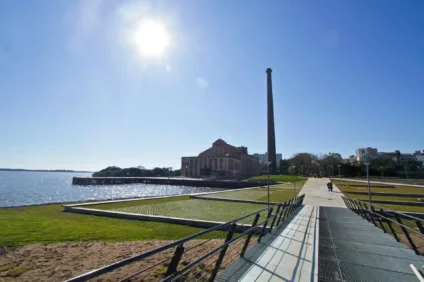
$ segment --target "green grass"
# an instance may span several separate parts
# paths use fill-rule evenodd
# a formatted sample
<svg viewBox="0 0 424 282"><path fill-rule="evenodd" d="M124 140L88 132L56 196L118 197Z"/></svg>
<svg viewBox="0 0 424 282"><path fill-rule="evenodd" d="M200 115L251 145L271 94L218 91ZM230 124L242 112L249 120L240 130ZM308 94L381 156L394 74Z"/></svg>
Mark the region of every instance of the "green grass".
<svg viewBox="0 0 424 282"><path fill-rule="evenodd" d="M376 186L381 187L381 184L371 184L371 192L380 192L399 193L406 194L410 193L417 194L424 194L424 188L417 187L399 186L395 186L395 188L372 188ZM367 183L363 183L342 181L332 181L342 192L355 191L368 192ZM424 207L418 206L397 205L389 204L384 204L378 203L375 205L398 211L413 212L424 212ZM419 197L384 196L380 196L372 195L370 199L381 200L406 201L417 202ZM346 197L353 199L366 199L369 197L366 195L360 195L354 194L344 193ZM356 186L349 186L349 184L357 185L361 185L360 187ZM338 185L341 183L346 185Z"/></svg>
<svg viewBox="0 0 424 282"><path fill-rule="evenodd" d="M263 204L257 204L217 201L213 200L215 198L237 199L261 201L267 202L267 188L263 187L261 188L251 189L236 191L230 191L207 195L212 200L197 199L191 199L188 197L176 197L160 199L132 201L130 202L114 203L98 205L91 205L86 207L89 208L118 211L131 213L160 216L224 222L231 220L267 207ZM296 182L296 192L293 191L293 184L277 185L270 188L270 202L281 202L289 200L295 197L299 192L303 186L306 180Z"/></svg>
<svg viewBox="0 0 424 282"><path fill-rule="evenodd" d="M15 246L33 243L45 243L85 241L123 241L146 240L171 240L180 239L190 235L201 231L202 229L179 225L154 222L145 222L141 221L120 219L63 212L62 205L54 204L49 205L9 208L0 208L0 247L5 246ZM219 234L213 231L203 238L210 238Z"/></svg>
<svg viewBox="0 0 424 282"><path fill-rule="evenodd" d="M219 201L195 199L188 199L190 200L172 201L165 203L152 204L148 205L144 204L143 205L112 209L112 210L133 213L151 215L172 217L193 219L225 222L259 210L266 208L266 205L258 204L251 204Z"/></svg>
<svg viewBox="0 0 424 282"><path fill-rule="evenodd" d="M270 201L273 202L284 202L289 200L292 199L298 195L303 186L306 182L306 180L301 180L296 182L296 190L294 193L294 184L290 184L284 185L284 189L275 189L275 191L271 194L270 195ZM257 199L257 201L267 201L267 195Z"/></svg>
<svg viewBox="0 0 424 282"><path fill-rule="evenodd" d="M424 196L424 188L418 187L400 186L402 185L396 186L394 187L396 188L380 188L385 186L382 184L371 184L371 191L374 192L379 192L400 193L404 193L423 194ZM367 192L368 188L367 183L352 182L342 181L333 181L334 184L342 191L358 191ZM349 186L350 184L354 185L356 186ZM380 187L378 188L373 188L375 187ZM340 185L340 184L344 184L345 185Z"/></svg>
<svg viewBox="0 0 424 282"><path fill-rule="evenodd" d="M190 197L188 196L182 196L178 197L170 197L154 199L137 200L131 201L118 202L94 205L89 205L85 207L90 208L106 210L125 208L134 206L147 205L151 205L165 203L176 201L184 201L190 199Z"/></svg>
<svg viewBox="0 0 424 282"><path fill-rule="evenodd" d="M269 177L270 181L279 182L293 182L293 176L291 175L270 175ZM268 178L267 175L263 175L265 176L256 176L249 179L249 180L254 181L261 181L266 182ZM296 176L296 181L304 180L306 178Z"/></svg>

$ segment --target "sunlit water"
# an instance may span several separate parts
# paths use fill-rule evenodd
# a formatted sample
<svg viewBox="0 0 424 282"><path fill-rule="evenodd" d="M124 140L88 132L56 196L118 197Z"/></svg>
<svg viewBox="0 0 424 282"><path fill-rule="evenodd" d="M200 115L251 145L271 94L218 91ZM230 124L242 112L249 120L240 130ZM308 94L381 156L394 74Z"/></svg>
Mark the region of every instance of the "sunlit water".
<svg viewBox="0 0 424 282"><path fill-rule="evenodd" d="M220 189L201 187L175 186L165 185L136 184L93 186L72 186L72 176L90 176L90 174L80 173L37 172L12 172L0 171L0 207L5 207L51 203L96 200L115 199L137 197L175 195L224 190Z"/></svg>

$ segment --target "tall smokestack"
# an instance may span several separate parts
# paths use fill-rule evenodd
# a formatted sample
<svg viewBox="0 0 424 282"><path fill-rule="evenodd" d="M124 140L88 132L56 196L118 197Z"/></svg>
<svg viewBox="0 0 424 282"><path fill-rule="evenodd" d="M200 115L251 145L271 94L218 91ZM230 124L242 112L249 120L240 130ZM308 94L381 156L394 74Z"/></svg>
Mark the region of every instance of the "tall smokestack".
<svg viewBox="0 0 424 282"><path fill-rule="evenodd" d="M273 102L272 83L272 79L271 75L272 71L271 68L267 68L266 72L267 74L267 121L268 129L267 127L268 135L268 161L271 162L270 167L270 174L277 174L276 154L275 137L274 119Z"/></svg>

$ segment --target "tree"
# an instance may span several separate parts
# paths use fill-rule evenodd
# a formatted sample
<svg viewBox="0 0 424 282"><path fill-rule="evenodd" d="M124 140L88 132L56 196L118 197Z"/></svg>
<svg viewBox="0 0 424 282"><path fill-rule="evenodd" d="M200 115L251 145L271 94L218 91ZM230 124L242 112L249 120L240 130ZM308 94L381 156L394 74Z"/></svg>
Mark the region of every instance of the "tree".
<svg viewBox="0 0 424 282"><path fill-rule="evenodd" d="M289 174L290 161L286 159L281 159L280 162L280 174Z"/></svg>

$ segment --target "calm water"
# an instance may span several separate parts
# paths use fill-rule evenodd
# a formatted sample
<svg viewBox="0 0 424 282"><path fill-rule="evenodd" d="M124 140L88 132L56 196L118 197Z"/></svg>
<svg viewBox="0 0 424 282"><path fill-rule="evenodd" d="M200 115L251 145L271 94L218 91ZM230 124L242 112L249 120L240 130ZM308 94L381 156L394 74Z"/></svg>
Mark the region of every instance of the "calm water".
<svg viewBox="0 0 424 282"><path fill-rule="evenodd" d="M90 176L90 174L80 173L37 172L12 172L0 171L0 207L28 205L63 202L94 200L114 199L135 197L148 196L176 195L212 191L218 191L223 189L213 189L205 187L195 187L160 185L139 184L117 185L95 186L72 186L72 176Z"/></svg>

